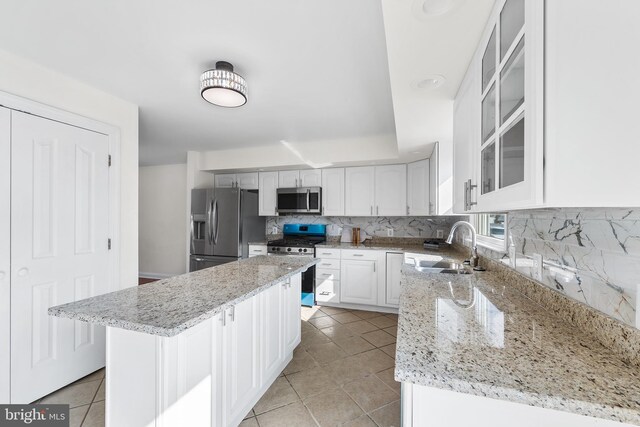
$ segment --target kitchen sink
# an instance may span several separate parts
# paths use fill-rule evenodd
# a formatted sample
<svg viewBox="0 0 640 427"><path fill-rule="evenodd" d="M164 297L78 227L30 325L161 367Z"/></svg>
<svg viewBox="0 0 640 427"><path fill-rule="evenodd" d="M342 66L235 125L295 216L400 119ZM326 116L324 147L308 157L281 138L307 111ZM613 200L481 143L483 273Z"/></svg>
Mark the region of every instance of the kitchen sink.
<svg viewBox="0 0 640 427"><path fill-rule="evenodd" d="M452 261L441 260L437 261L420 260L415 263L415 269L418 271L428 273L453 274L471 274L471 271L463 264Z"/></svg>

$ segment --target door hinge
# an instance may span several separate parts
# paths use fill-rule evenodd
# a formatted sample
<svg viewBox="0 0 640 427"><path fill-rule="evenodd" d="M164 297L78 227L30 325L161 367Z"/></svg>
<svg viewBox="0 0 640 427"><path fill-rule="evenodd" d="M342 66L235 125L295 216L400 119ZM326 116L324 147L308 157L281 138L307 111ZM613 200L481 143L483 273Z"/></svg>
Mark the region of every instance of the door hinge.
<svg viewBox="0 0 640 427"><path fill-rule="evenodd" d="M108 238L108 250L111 250L111 238Z"/></svg>
<svg viewBox="0 0 640 427"><path fill-rule="evenodd" d="M112 163L112 156L110 155L108 155L108 166L111 167Z"/></svg>

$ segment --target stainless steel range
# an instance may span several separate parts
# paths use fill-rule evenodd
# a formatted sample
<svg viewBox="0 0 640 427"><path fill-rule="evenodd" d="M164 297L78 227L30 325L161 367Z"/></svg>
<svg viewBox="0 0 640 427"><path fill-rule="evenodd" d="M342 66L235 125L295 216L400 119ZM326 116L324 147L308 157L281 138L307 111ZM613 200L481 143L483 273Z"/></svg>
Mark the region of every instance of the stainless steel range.
<svg viewBox="0 0 640 427"><path fill-rule="evenodd" d="M315 256L315 245L326 241L326 225L320 224L285 224L283 228L283 238L268 242L268 255L287 256L307 256L311 257ZM315 265L302 274L302 292L301 301L302 305L309 306L315 305Z"/></svg>

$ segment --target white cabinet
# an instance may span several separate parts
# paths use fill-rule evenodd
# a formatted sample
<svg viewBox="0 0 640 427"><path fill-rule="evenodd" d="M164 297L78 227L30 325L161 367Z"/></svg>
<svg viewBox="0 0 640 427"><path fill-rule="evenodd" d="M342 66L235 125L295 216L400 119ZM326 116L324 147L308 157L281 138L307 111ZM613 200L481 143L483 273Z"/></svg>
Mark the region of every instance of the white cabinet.
<svg viewBox="0 0 640 427"><path fill-rule="evenodd" d="M301 187L320 187L322 184L322 169L311 169L309 170L299 170L299 182Z"/></svg>
<svg viewBox="0 0 640 427"><path fill-rule="evenodd" d="M256 171L251 173L240 173L236 174L236 186L242 189L253 190L259 190L258 174Z"/></svg>
<svg viewBox="0 0 640 427"><path fill-rule="evenodd" d="M5 184L10 182L10 137L11 133L10 122L10 110L0 107L0 182L4 183L0 187L0 235L4 237L0 238L0 348L4 349L0 354L0 402L10 403L10 354L8 350L10 346L10 241L8 237L10 233L10 186Z"/></svg>
<svg viewBox="0 0 640 427"><path fill-rule="evenodd" d="M402 253L386 252L386 266L385 301L387 305L398 307L399 306L399 302L401 287L401 269L404 262L404 254Z"/></svg>
<svg viewBox="0 0 640 427"><path fill-rule="evenodd" d="M290 188L299 187L299 170L293 170L289 171L278 171L278 188Z"/></svg>
<svg viewBox="0 0 640 427"><path fill-rule="evenodd" d="M316 258L320 258L321 262L316 265L316 302L321 303L331 303L333 304L340 303L340 265L341 249L324 248L320 247L316 249Z"/></svg>
<svg viewBox="0 0 640 427"><path fill-rule="evenodd" d="M285 302L284 297L290 282L287 281L271 287L260 293L261 307L261 318L260 323L262 339L260 343L260 362L261 374L265 381L270 378L279 374L278 370L283 357L285 348L284 344L285 316Z"/></svg>
<svg viewBox="0 0 640 427"><path fill-rule="evenodd" d="M321 169L310 169L308 170L302 170L280 171L278 181L278 188L310 187L317 187L321 186Z"/></svg>
<svg viewBox="0 0 640 427"><path fill-rule="evenodd" d="M250 244L248 248L249 252L248 256L249 258L262 255L267 255L267 251L268 249L266 245L252 245Z"/></svg>
<svg viewBox="0 0 640 427"><path fill-rule="evenodd" d="M277 202L276 193L278 186L278 172L259 172L259 216L276 216L276 206Z"/></svg>
<svg viewBox="0 0 640 427"><path fill-rule="evenodd" d="M368 251L342 250L340 281L341 279L340 296L340 301L344 303L349 303L375 305L378 303L378 260L376 251Z"/></svg>
<svg viewBox="0 0 640 427"><path fill-rule="evenodd" d="M434 150L429 160L429 173L430 177L429 182L429 215L438 215L440 207L439 199L440 195L439 184L439 174L440 170L439 163L439 148L440 144L436 143ZM451 186L451 181L446 184L447 188ZM446 205L451 207L451 200Z"/></svg>
<svg viewBox="0 0 640 427"><path fill-rule="evenodd" d="M345 215L345 168L330 168L328 169L322 169L321 176L322 174L322 192L323 210L322 214L325 216L341 216Z"/></svg>
<svg viewBox="0 0 640 427"><path fill-rule="evenodd" d="M236 174L215 174L214 180L216 188L229 188L236 187Z"/></svg>
<svg viewBox="0 0 640 427"><path fill-rule="evenodd" d="M216 174L214 179L216 188L237 188L253 190L258 189L259 186L258 181L258 175L257 171L252 173L224 174Z"/></svg>
<svg viewBox="0 0 640 427"><path fill-rule="evenodd" d="M375 166L375 216L405 216L407 208L407 168L405 164L399 165Z"/></svg>
<svg viewBox="0 0 640 427"><path fill-rule="evenodd" d="M288 285L284 289L284 354L290 354L300 344L301 340L301 274L290 278Z"/></svg>
<svg viewBox="0 0 640 427"><path fill-rule="evenodd" d="M370 216L374 215L375 196L375 167L354 167L345 169L345 215L350 216Z"/></svg>
<svg viewBox="0 0 640 427"><path fill-rule="evenodd" d="M430 168L429 159L419 161L407 164L407 215L420 216L431 214L430 207Z"/></svg>

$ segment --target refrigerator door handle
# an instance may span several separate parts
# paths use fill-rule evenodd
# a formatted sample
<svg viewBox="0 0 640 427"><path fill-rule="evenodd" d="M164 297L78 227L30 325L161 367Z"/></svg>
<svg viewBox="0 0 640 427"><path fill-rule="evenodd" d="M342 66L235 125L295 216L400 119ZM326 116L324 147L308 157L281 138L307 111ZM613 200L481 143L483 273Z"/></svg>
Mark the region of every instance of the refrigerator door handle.
<svg viewBox="0 0 640 427"><path fill-rule="evenodd" d="M194 235L195 231L194 217L192 213L190 216L190 241L191 253L194 253L195 251Z"/></svg>
<svg viewBox="0 0 640 427"><path fill-rule="evenodd" d="M213 226L212 221L213 201L211 200L208 205L207 208L207 237L209 244L212 244L212 228Z"/></svg>
<svg viewBox="0 0 640 427"><path fill-rule="evenodd" d="M217 244L219 227L219 226L218 204L217 199L214 202L213 209L215 220L215 230L213 236L213 241L214 245Z"/></svg>

